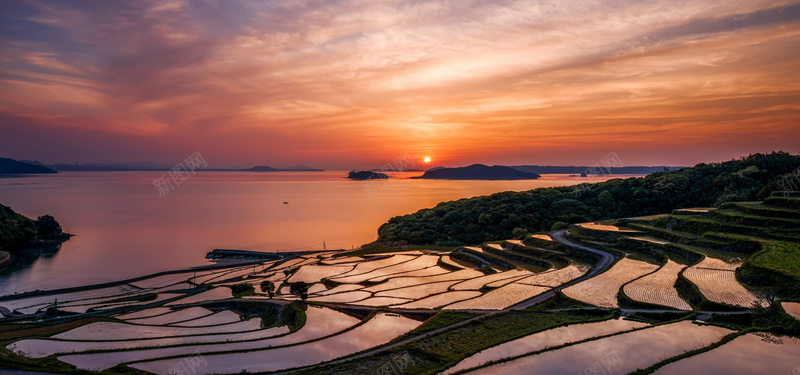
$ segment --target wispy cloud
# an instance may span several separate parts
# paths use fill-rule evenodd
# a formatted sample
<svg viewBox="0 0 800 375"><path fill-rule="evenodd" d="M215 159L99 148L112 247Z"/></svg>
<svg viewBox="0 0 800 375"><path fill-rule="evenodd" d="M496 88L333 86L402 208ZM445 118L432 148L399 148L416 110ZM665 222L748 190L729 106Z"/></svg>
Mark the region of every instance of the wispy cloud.
<svg viewBox="0 0 800 375"><path fill-rule="evenodd" d="M589 153L611 149L643 156L643 146L664 154L706 144L714 135L733 144L748 144L760 151L777 147L797 152L798 122L800 5L797 1L597 1L394 1L182 1L127 2L43 1L3 3L0 21L0 112L50 127L139 137L130 141L153 145L153 137L171 137L208 145L221 155L213 159L244 163L278 157L301 161L324 156L329 164L386 159L400 150L441 155L455 163L491 158L499 162L565 158L572 149L572 162ZM730 148L720 146L716 158L729 157ZM250 146L259 151L239 151Z"/></svg>

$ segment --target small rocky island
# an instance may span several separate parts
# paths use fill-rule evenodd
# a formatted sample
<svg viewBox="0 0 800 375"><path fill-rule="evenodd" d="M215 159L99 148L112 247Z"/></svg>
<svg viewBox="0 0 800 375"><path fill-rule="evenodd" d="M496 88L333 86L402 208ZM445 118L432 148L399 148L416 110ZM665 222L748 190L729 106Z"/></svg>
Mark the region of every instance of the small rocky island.
<svg viewBox="0 0 800 375"><path fill-rule="evenodd" d="M359 171L350 171L347 177L349 179L359 180L376 179L387 179L389 176L383 173L365 170Z"/></svg>
<svg viewBox="0 0 800 375"><path fill-rule="evenodd" d="M61 226L52 216L48 215L41 216L33 220L12 210L10 207L0 204L0 268L7 266L14 260L14 255L15 251L29 248L58 244L68 239L71 235L63 232Z"/></svg>
<svg viewBox="0 0 800 375"><path fill-rule="evenodd" d="M540 175L532 172L525 172L506 166L489 166L481 164L475 164L465 167L432 169L427 171L421 176L411 178L424 179L437 179L460 180L513 180L536 179L540 178Z"/></svg>

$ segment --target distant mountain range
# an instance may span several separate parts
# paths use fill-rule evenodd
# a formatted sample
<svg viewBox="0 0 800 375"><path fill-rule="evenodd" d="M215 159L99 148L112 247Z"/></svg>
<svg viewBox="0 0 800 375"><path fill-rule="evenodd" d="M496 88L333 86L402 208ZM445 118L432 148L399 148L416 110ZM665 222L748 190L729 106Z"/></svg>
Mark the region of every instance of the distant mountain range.
<svg viewBox="0 0 800 375"><path fill-rule="evenodd" d="M412 177L418 179L437 179L460 180L512 180L537 179L541 177L539 174L528 172L505 166L489 166L481 164L475 164L466 167L448 168L433 168L425 172L422 176Z"/></svg>
<svg viewBox="0 0 800 375"><path fill-rule="evenodd" d="M30 174L49 173L58 173L54 170L43 166L18 161L6 158L0 158L0 175Z"/></svg>
<svg viewBox="0 0 800 375"><path fill-rule="evenodd" d="M593 171L587 166L548 166L532 165L498 166L489 167L482 164L476 164L468 167L448 168L440 166L428 169L425 174L416 178L429 179L531 179L531 175L519 175L507 170L502 172L496 167L507 168L522 172L532 173L537 175L546 174L580 174L586 172L590 174L595 174L599 171ZM143 162L97 163L72 164L60 163L46 165L37 161L26 160L16 161L12 159L0 158L0 174L45 173L54 173L58 171L168 171L176 166L149 161ZM627 166L623 167L602 168L601 173L624 175L645 175L655 172L680 170L685 167L677 166ZM279 168L261 165L246 169L226 168L203 168L204 171L241 171L254 172L323 171L325 170L302 165ZM408 169L403 172L420 171L416 169ZM445 171L434 174L428 172ZM491 171L484 168L496 168ZM467 177L475 174L476 178Z"/></svg>
<svg viewBox="0 0 800 375"><path fill-rule="evenodd" d="M29 165L44 167L55 171L168 171L176 166L172 165L161 164L153 161L141 162L105 163L95 163L73 164L59 163L46 165L37 161L24 160L17 163L23 163ZM285 171L325 171L322 169L318 169L303 165L299 165L285 168L275 168L267 166L257 166L247 169L225 168L201 168L205 171L243 171L262 172ZM39 174L45 172L35 172Z"/></svg>
<svg viewBox="0 0 800 375"><path fill-rule="evenodd" d="M135 162L113 163L98 163L72 164L60 163L44 166L60 171L166 171L174 167L150 161L146 162ZM44 165L40 163L32 161L25 161L29 163L36 163Z"/></svg>
<svg viewBox="0 0 800 375"><path fill-rule="evenodd" d="M299 165L291 167L283 168L275 168L267 166L257 166L247 169L242 169L242 171L259 172L264 172L287 171L325 171L322 169L318 169L314 168L304 165Z"/></svg>

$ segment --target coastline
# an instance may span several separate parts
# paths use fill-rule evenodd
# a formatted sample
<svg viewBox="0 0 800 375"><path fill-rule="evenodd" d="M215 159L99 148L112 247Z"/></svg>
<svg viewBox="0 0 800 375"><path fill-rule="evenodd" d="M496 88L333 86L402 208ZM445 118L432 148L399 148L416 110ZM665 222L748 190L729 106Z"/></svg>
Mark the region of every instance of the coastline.
<svg viewBox="0 0 800 375"><path fill-rule="evenodd" d="M434 206L440 202L493 194L502 191L523 191L544 187L577 184L585 180L561 175L543 175L542 179L521 181L473 181L413 180L406 177L420 173L408 173L400 178L390 178L382 189L371 197L362 184L341 177L348 171L276 172L262 174L242 172L203 172L181 185L177 193L160 199L152 189L153 172L70 172L26 177L21 183L0 180L0 192L11 206L23 212L40 212L42 207L58 207L56 214L64 227L80 232L77 237L63 244L57 256L48 251L36 262L47 262L49 269L59 272L43 272L44 267L20 267L31 258L18 255L0 282L0 295L36 289L47 289L117 280L167 270L207 264L206 253L216 248L291 251L326 242L328 249L350 249L376 240L378 227L391 217ZM98 201L120 203L89 210ZM128 217L137 217L140 224L130 226ZM66 195L66 191L86 193ZM317 225L323 217L327 225ZM336 196L333 201L325 196ZM176 236L176 231L187 235Z"/></svg>
<svg viewBox="0 0 800 375"><path fill-rule="evenodd" d="M0 270L14 263L14 256L8 251L0 250Z"/></svg>

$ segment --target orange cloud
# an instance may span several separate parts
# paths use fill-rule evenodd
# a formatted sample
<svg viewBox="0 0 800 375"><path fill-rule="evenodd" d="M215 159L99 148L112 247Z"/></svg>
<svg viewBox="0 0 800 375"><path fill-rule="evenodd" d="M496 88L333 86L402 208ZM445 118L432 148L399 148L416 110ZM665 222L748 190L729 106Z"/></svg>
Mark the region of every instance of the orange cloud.
<svg viewBox="0 0 800 375"><path fill-rule="evenodd" d="M604 2L597 0L536 2L507 0L491 2L310 1L293 1L202 3L180 1L98 5L58 3L4 4L0 41L9 49L0 52L0 112L53 128L85 130L83 145L113 133L152 150L161 137L208 148L203 155L216 153L222 163L249 165L276 158L325 166L378 166L402 152L432 155L438 163L498 162L588 164L613 149L645 164L668 160L684 164L773 149L798 152L800 121L800 60L795 48L800 42L800 2L759 0L742 3L701 1ZM131 153L124 160L154 158ZM702 148L704 153L687 154L686 150ZM79 150L65 157L80 159Z"/></svg>

